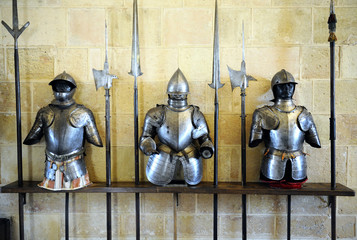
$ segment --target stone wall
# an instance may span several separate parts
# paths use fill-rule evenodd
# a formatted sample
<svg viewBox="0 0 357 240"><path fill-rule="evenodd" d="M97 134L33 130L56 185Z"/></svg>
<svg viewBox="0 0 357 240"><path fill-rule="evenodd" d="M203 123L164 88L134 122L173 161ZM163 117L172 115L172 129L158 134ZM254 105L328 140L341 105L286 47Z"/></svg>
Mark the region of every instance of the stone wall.
<svg viewBox="0 0 357 240"><path fill-rule="evenodd" d="M226 64L239 70L241 59L241 41L242 19L245 24L247 72L259 80L250 84L247 93L248 132L254 109L268 103L271 98L270 80L274 74L284 68L293 74L298 83L295 98L298 104L306 106L313 114L322 143L322 149L304 148L308 154L308 174L310 182L330 182L329 147L329 50L327 20L329 13L329 0L218 0L220 36L221 82L227 84L220 90L219 149L219 181L240 181L240 90L231 91ZM109 33L109 56L110 72L118 76L111 91L112 101L112 181L134 181L133 98L133 77L129 75L131 51L132 0L18 0L20 25L30 20L31 24L19 39L22 110L22 130L24 138L33 124L37 111L51 101L52 95L48 82L56 75L65 70L77 80L78 89L74 99L90 108L94 112L103 140L105 132L104 110L105 105L103 88L96 92L91 68L102 69L105 55L104 22L107 18ZM179 66L190 83L189 102L200 107L213 130L214 92L207 84L211 82L212 62L214 0L138 0L139 16L141 67L144 74L138 78L139 94L140 127L146 112L157 103L166 104L166 86L169 79ZM336 0L337 27L336 60L337 154L337 182L357 190L357 96L357 0ZM4 27L0 27L0 184L7 184L17 180L13 40ZM64 193L48 194L28 194L25 209L25 232L28 239L64 239ZM248 239L286 239L286 196L260 196L248 195ZM105 194L70 194L70 239L106 239ZM330 214L326 197L293 196L292 201L292 238L297 239L327 239L330 235ZM178 219L178 239L212 239L212 195L179 194ZM171 194L141 194L141 239L173 239L173 200ZM219 239L235 239L241 237L241 195L219 195ZM134 194L113 194L113 236L119 239L135 239ZM340 239L356 239L357 201L355 197L338 197L337 234ZM33 146L23 146L24 179L40 181L43 177L44 145L43 141ZM105 149L86 145L87 164L92 181L105 181ZM11 217L13 238L18 239L18 225L17 194L0 194L0 217ZM258 181L262 147L247 150L247 181ZM0 18L12 25L11 0L1 0ZM213 159L204 160L204 181L213 181ZM145 181L145 164L148 158L140 154L141 181Z"/></svg>

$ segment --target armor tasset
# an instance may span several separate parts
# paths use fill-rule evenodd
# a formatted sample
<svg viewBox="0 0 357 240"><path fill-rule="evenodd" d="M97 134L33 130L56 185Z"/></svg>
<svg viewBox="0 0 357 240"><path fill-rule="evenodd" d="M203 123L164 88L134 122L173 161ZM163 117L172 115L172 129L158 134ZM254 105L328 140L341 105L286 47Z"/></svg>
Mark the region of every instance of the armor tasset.
<svg viewBox="0 0 357 240"><path fill-rule="evenodd" d="M89 185L90 183L84 160L84 139L94 145L101 147L102 142L97 129L94 117L91 111L82 105L78 104L72 99L71 95L64 95L64 98L57 98L58 94L75 92L73 88L68 92L57 92L54 89L55 100L47 106L40 109L37 114L36 119L31 129L23 144L31 145L39 142L44 135L46 143L46 153L45 176L44 181L38 186L53 190L74 189L83 187ZM50 84L55 86L57 81L63 81L68 82L71 86L75 88L76 84L73 78L68 74L64 72L56 77Z"/></svg>
<svg viewBox="0 0 357 240"><path fill-rule="evenodd" d="M321 147L320 141L317 132L312 116L304 106L296 106L291 98L291 96L285 99L280 98L280 96L275 96L274 105L270 106L265 106L256 110L253 114L253 118L250 135L249 146L253 147L257 146L260 142L264 141L266 149L261 165L261 174L263 179L278 181L282 180L287 182L304 181L307 179L307 167L305 153L302 152L304 140L314 147ZM296 83L292 75L284 70L276 74L272 80L272 88L277 85ZM292 168L286 169L288 161ZM289 170L289 176L286 175L287 170Z"/></svg>
<svg viewBox="0 0 357 240"><path fill-rule="evenodd" d="M149 158L146 170L146 174L149 181L158 185L165 185L171 182L177 176L181 175L179 171L182 166L184 179L189 185L196 185L202 180L202 163L201 156L204 158L210 158L213 153L213 145L209 136L209 130L203 114L202 114L197 106L187 105L187 96L189 89L187 81L181 71L178 69L169 82L167 92L169 95L168 105L158 105L157 107L150 109L146 115L143 128L143 132L140 141L140 148ZM158 141L154 140L157 135Z"/></svg>

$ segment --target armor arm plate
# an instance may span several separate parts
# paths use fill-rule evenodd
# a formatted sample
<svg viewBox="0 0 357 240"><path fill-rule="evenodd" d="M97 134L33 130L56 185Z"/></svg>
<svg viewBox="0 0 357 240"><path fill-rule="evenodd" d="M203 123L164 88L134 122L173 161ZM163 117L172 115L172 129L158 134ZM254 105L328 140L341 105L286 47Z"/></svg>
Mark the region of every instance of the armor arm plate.
<svg viewBox="0 0 357 240"><path fill-rule="evenodd" d="M298 117L298 121L300 129L305 132L305 141L313 147L320 148L321 148L321 144L320 141L315 124L313 120L313 118L310 112L309 113L305 107L302 107L303 109L301 113Z"/></svg>
<svg viewBox="0 0 357 240"><path fill-rule="evenodd" d="M143 130L142 135L140 139L140 148L143 153L148 156L152 154L157 152L156 148L156 144L154 140L154 139L156 135L156 129L161 126L164 120L164 106L162 105L158 105L158 106L149 110L146 115L144 122Z"/></svg>
<svg viewBox="0 0 357 240"><path fill-rule="evenodd" d="M44 134L43 129L46 127L50 127L54 120L54 113L50 107L46 105L46 107L40 109L37 114L35 121L31 129L23 143L27 145L32 145L38 143L41 139Z"/></svg>
<svg viewBox="0 0 357 240"><path fill-rule="evenodd" d="M200 152L203 158L207 159L212 157L214 150L214 146L210 138L209 133L209 129L206 121L204 116L197 106L193 106L194 108L193 114L192 117L193 124L195 128L192 133L192 138L194 139L198 139L198 140L200 144Z"/></svg>
<svg viewBox="0 0 357 240"><path fill-rule="evenodd" d="M269 107L270 106L266 106L255 110L253 114L250 135L249 143L249 147L254 147L258 146L261 141L262 143L263 137L263 130L271 130L276 129L279 125L279 120L277 116L273 113Z"/></svg>
<svg viewBox="0 0 357 240"><path fill-rule="evenodd" d="M102 140L101 140L92 111L82 105L78 105L78 107L71 113L70 118L70 123L71 123L73 127L78 128L84 127L85 131L85 137L88 142L96 146L101 147L103 146Z"/></svg>

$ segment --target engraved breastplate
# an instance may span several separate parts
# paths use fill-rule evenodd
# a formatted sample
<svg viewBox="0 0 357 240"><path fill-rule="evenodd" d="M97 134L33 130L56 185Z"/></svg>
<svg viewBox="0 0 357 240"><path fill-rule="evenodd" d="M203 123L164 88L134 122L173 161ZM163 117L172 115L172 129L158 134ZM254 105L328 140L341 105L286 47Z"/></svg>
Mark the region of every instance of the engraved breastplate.
<svg viewBox="0 0 357 240"><path fill-rule="evenodd" d="M75 104L67 108L60 108L56 106L51 105L51 108L54 113L54 118L53 122L49 127L44 129L44 133L46 142L46 149L51 152L58 155L66 154L82 148L84 144L84 128L75 128L70 124L69 119L71 112L76 108L76 104Z"/></svg>
<svg viewBox="0 0 357 240"><path fill-rule="evenodd" d="M192 115L193 107L190 107L185 110L181 111L175 111L165 106L165 115L163 124L161 126L157 131L158 137L161 142L177 152L179 152L186 148L186 147L192 143L192 132L194 128L192 121Z"/></svg>
<svg viewBox="0 0 357 240"><path fill-rule="evenodd" d="M283 151L294 151L301 150L303 146L304 138L304 132L302 132L298 125L298 117L301 112L301 108L297 107L293 110L289 112L284 112L280 111L274 107L271 107L272 111L275 113L279 120L279 125L277 129L269 131L269 139L266 143L266 147L269 147Z"/></svg>

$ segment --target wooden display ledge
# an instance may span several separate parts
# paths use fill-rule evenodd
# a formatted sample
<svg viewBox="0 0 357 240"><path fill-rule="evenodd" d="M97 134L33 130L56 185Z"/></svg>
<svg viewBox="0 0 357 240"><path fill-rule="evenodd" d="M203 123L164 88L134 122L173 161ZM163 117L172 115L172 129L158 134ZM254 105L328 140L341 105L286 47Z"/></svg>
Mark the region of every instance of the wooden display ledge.
<svg viewBox="0 0 357 240"><path fill-rule="evenodd" d="M309 195L332 196L355 196L355 191L341 184L337 184L335 190L331 190L330 183L305 183L301 189L274 189L262 183L250 182L243 188L239 182L225 182L219 183L217 187L213 186L212 182L202 182L195 186L178 185L158 186L145 182L136 185L132 182L113 182L111 186L107 187L105 183L94 183L87 187L78 190L66 191L55 191L58 192L93 193L175 193L209 194L247 194L270 195ZM18 187L18 182L14 182L4 186L0 187L0 193L54 193L54 191L44 189L37 186L39 182L31 181L25 181L22 187Z"/></svg>

